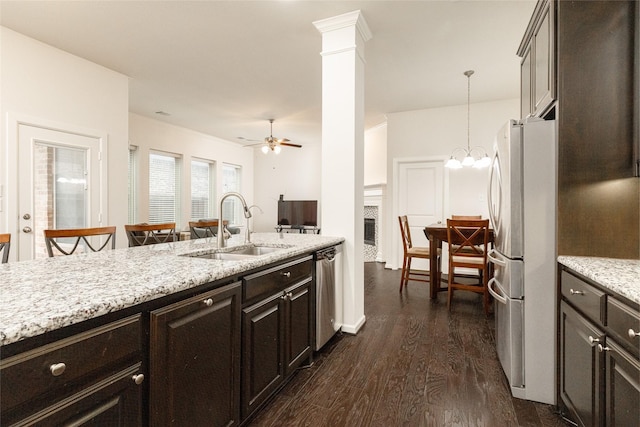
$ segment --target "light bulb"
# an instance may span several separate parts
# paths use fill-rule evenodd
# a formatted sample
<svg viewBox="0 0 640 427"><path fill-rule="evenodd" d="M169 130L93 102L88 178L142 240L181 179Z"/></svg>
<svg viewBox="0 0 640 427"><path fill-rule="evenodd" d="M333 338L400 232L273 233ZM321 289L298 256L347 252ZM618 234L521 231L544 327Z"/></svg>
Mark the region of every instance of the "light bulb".
<svg viewBox="0 0 640 427"><path fill-rule="evenodd" d="M461 161L462 166L466 166L466 167L474 165L475 161L475 160L470 154L466 154L468 155Z"/></svg>
<svg viewBox="0 0 640 427"><path fill-rule="evenodd" d="M263 145L265 146L262 146L261 151L265 154L267 154L269 150L269 147L267 145Z"/></svg>
<svg viewBox="0 0 640 427"><path fill-rule="evenodd" d="M279 154L281 151L281 147L279 146L275 146L274 149L275 154Z"/></svg>
<svg viewBox="0 0 640 427"><path fill-rule="evenodd" d="M452 169L458 169L462 167L462 166L459 160L458 160L453 157L451 157L447 162L445 165L445 167Z"/></svg>

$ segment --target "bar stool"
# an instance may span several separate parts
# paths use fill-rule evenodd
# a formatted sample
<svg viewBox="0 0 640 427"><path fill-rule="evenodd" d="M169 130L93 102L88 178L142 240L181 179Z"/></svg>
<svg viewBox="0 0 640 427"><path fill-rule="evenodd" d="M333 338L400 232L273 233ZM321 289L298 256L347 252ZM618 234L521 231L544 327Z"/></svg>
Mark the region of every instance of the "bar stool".
<svg viewBox="0 0 640 427"><path fill-rule="evenodd" d="M161 243L165 243L178 241L178 237L175 231L175 222L170 223L156 224L145 224L147 223L128 225L124 225L130 247L149 245Z"/></svg>
<svg viewBox="0 0 640 427"><path fill-rule="evenodd" d="M116 226L108 226L106 227L70 229L64 229L58 230L54 229L44 230L45 243L49 257L54 257L54 247L58 253L55 255L71 255L80 247L84 247L83 252L91 251L96 252L104 250L111 241L111 249L115 249L115 240ZM107 236L102 244L98 245L92 244L88 238L94 236Z"/></svg>
<svg viewBox="0 0 640 427"><path fill-rule="evenodd" d="M5 234L0 234L0 255L1 263L7 263L10 249L10 245L11 235L10 233L3 233Z"/></svg>

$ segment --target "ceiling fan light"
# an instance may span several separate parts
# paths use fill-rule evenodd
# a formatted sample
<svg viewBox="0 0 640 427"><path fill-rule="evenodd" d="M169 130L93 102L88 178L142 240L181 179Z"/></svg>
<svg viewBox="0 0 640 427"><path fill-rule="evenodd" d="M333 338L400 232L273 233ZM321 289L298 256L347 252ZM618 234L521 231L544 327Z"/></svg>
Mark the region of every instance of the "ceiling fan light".
<svg viewBox="0 0 640 427"><path fill-rule="evenodd" d="M274 154L279 154L281 151L281 147L277 145L273 148L273 151L276 153Z"/></svg>
<svg viewBox="0 0 640 427"><path fill-rule="evenodd" d="M261 149L261 151L265 154L267 154L269 150L269 147L267 145L263 145Z"/></svg>

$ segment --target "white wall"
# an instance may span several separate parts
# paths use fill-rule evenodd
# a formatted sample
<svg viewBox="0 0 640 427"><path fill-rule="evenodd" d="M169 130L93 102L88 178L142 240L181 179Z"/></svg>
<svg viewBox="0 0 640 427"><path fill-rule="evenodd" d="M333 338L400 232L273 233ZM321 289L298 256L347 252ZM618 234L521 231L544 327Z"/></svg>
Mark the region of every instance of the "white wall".
<svg viewBox="0 0 640 427"><path fill-rule="evenodd" d="M383 123L365 131L364 142L364 186L385 184L387 179L387 123Z"/></svg>
<svg viewBox="0 0 640 427"><path fill-rule="evenodd" d="M398 158L425 157L448 159L452 151L457 147L467 147L467 104L455 106L388 114L387 169L387 212L392 212L393 190L393 160ZM484 218L489 215L485 196L489 169L475 170L471 167L458 170L445 169L448 179L448 186L445 190L444 220L454 214L481 214ZM519 99L512 99L492 102L471 104L470 121L470 147L481 146L491 155L494 138L500 128L510 119L519 117ZM400 244L393 239L393 227L397 227L397 219L387 214L384 229L386 243L385 254L392 254L391 245Z"/></svg>
<svg viewBox="0 0 640 427"><path fill-rule="evenodd" d="M222 182L222 164L227 163L242 167L241 192L249 205L253 204L254 194L254 175L253 154L251 149L243 147L225 140L180 127L171 125L132 113L129 117L129 143L138 147L138 216L135 222L146 222L148 218L148 203L149 195L148 166L149 152L153 150L176 154L182 156L182 191L181 200L183 217L177 227L183 230L188 230L191 208L190 187L191 189L190 170L191 159L211 160L216 162L216 189L214 211L211 217L218 217L218 200L223 193Z"/></svg>
<svg viewBox="0 0 640 427"><path fill-rule="evenodd" d="M254 184L254 198L246 202L250 204L256 204L262 209L263 213L256 209L252 210L253 230L257 232L273 232L277 222L277 201L282 193L285 200L318 200L320 205L321 183L320 179L321 169L321 144L304 144L302 148L284 147L279 155L271 152L265 155L260 151L260 147L243 149L253 154L255 179ZM318 220L321 226L320 209L319 205Z"/></svg>
<svg viewBox="0 0 640 427"><path fill-rule="evenodd" d="M123 172L122 165L127 165L128 89L128 77L22 35L0 26L0 113L2 128L0 135L0 232L17 233L18 228L16 206L17 201L18 173L16 164L17 140L8 140L8 115L67 126L91 129L108 135L108 202L107 223L114 225L124 224L127 216L127 174ZM123 230L119 227L118 243L126 242Z"/></svg>

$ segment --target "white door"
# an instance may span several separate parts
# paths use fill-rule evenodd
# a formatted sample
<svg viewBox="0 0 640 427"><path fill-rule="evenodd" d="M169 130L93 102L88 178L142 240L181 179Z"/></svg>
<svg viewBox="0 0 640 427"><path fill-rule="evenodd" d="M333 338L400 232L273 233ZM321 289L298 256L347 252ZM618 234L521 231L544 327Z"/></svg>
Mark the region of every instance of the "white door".
<svg viewBox="0 0 640 427"><path fill-rule="evenodd" d="M413 246L419 246L428 247L429 243L424 233L424 227L442 220L443 216L444 170L442 160L435 161L407 161L399 162L397 167L398 175L397 216L407 215L410 228ZM395 224L395 234L397 238L393 240L398 242L398 255L396 259L397 266L401 266L403 254L402 245L399 229L399 224ZM412 269L429 270L429 260L413 259L412 264Z"/></svg>
<svg viewBox="0 0 640 427"><path fill-rule="evenodd" d="M20 124L18 128L18 170L19 182L18 194L19 236L17 244L18 261L47 257L43 234L44 229L80 228L101 226L101 174L100 170L101 144L100 138Z"/></svg>

